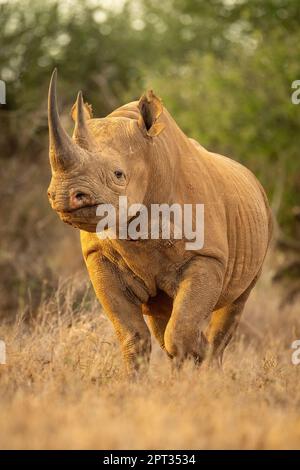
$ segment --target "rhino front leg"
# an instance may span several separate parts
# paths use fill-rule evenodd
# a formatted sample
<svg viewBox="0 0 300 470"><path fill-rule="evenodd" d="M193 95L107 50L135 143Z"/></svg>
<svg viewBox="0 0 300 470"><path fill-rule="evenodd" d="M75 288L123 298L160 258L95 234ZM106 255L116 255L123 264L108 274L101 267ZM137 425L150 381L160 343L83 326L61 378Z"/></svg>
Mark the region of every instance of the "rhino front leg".
<svg viewBox="0 0 300 470"><path fill-rule="evenodd" d="M193 358L196 363L201 363L208 352L209 348L209 344L204 332L221 293L223 282L223 271L221 265L217 261L210 258L198 257L191 261L187 268L183 272L174 301L171 317L166 329L164 337L165 347L168 354L179 364L186 358Z"/></svg>
<svg viewBox="0 0 300 470"><path fill-rule="evenodd" d="M90 277L96 294L106 313L113 325L120 344L127 371L130 375L134 374L138 371L146 369L150 360L151 346L151 339L149 330L143 318L141 308L141 304L129 295L117 269L107 258L101 256L101 254L94 252L89 255L86 262Z"/></svg>

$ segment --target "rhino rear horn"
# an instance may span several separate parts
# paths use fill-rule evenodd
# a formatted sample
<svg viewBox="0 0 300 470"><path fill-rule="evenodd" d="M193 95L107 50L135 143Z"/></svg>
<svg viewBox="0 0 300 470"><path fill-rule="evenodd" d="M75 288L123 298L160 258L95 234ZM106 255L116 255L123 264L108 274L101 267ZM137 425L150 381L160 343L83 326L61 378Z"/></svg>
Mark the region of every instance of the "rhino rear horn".
<svg viewBox="0 0 300 470"><path fill-rule="evenodd" d="M84 103L81 90L79 91L76 102L72 110L72 115L75 121L75 130L74 128L73 138L75 141L81 148L92 151L94 148L94 144L90 135L86 122L88 117L91 118L92 114L90 106Z"/></svg>

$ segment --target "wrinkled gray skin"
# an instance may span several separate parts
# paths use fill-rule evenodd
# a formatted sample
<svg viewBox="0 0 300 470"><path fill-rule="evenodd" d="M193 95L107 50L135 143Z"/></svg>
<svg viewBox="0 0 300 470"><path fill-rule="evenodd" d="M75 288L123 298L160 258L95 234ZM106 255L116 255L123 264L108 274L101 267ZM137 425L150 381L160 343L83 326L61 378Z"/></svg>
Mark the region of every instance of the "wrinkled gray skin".
<svg viewBox="0 0 300 470"><path fill-rule="evenodd" d="M236 328L245 303L259 276L271 236L272 227L270 210L264 191L251 172L231 159L209 152L182 132L157 97L150 91L139 100L118 109L104 119L93 119L89 105L84 104L80 92L72 113L75 123L73 138L69 137L62 128L57 111L56 96L56 72L54 72L49 89L49 112L50 158L52 178L48 193L51 205L63 221L80 229L83 254L96 295L113 324L119 340L128 372L133 373L146 366L150 358L151 342L150 331L156 337L160 345L177 364L190 357L198 364L215 358L221 361L224 350ZM149 207L151 203L205 204L205 241L202 250L190 251L185 249L185 240L176 240L171 236L170 240L100 240L95 233L97 223L96 206L103 203L117 205L120 195L128 197L129 204L142 203Z"/></svg>

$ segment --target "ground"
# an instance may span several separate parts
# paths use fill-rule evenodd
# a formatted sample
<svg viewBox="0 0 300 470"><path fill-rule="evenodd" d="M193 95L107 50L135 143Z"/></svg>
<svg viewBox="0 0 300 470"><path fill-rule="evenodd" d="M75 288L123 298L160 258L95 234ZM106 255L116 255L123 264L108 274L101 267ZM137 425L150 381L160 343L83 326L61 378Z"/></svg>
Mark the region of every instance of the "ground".
<svg viewBox="0 0 300 470"><path fill-rule="evenodd" d="M155 345L149 375L134 382L129 381L123 374L120 353L111 327L90 290L80 283L80 276L64 282L50 300L42 301L37 315L28 320L20 314L15 322L3 322L0 328L0 338L5 340L7 348L7 364L0 366L0 420L3 430L0 434L0 449L141 449L277 449L300 448L300 365L293 365L291 343L300 337L300 312L297 304L279 308L280 298L266 273L250 297L239 331L226 353L223 372L217 369L201 371L188 364L178 373L174 373L167 358ZM79 299L76 293L78 284L83 294Z"/></svg>

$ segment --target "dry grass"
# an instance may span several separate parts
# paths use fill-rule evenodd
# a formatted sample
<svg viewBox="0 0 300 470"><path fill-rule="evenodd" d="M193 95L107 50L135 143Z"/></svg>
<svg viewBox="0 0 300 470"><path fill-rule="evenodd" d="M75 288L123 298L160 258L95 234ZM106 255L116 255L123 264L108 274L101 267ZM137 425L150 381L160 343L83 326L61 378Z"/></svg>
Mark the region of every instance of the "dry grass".
<svg viewBox="0 0 300 470"><path fill-rule="evenodd" d="M291 365L291 342L300 336L300 317L297 304L280 312L278 301L269 281L265 277L251 296L238 334L226 353L223 373L215 369L205 372L196 370L188 363L179 374L173 374L163 353L154 347L151 369L149 375L132 384L123 374L119 351L111 328L90 291L77 280L66 280L51 299L41 303L37 317L26 322L20 315L14 324L1 324L0 336L7 344L7 365L0 367L0 391L1 399L0 418L4 432L0 433L0 447L6 449L92 448L107 449L227 448L273 448L300 448L300 391L299 380L300 366Z"/></svg>

